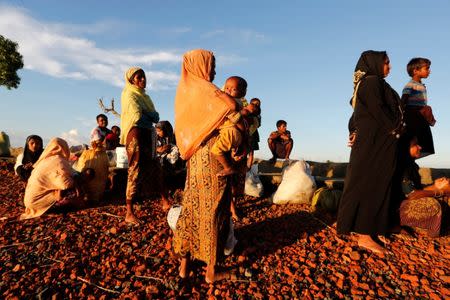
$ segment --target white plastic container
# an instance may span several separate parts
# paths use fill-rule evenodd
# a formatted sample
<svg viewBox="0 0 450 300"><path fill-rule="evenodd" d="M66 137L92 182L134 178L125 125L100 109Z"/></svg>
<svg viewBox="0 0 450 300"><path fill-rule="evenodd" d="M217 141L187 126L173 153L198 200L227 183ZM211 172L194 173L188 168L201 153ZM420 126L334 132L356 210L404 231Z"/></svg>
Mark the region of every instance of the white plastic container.
<svg viewBox="0 0 450 300"><path fill-rule="evenodd" d="M116 153L116 167L119 168L128 168L128 159L125 147L118 147L115 149Z"/></svg>

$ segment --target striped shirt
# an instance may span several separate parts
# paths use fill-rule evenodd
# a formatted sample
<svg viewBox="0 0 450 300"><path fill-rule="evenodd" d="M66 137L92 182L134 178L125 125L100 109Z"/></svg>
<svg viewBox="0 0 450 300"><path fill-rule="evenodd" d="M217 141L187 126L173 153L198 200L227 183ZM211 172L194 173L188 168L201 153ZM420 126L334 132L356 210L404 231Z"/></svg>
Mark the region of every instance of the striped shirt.
<svg viewBox="0 0 450 300"><path fill-rule="evenodd" d="M402 93L404 95L408 95L408 97L406 101L406 105L413 106L426 106L427 104L427 94L426 87L423 83L417 82L413 80L410 80L405 86Z"/></svg>

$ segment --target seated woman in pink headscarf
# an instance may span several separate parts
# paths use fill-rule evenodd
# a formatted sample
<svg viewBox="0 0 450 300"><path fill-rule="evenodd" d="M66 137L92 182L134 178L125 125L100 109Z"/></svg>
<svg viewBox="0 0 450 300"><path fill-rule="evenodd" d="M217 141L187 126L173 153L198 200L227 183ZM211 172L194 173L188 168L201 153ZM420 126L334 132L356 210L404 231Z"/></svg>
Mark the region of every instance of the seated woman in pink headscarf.
<svg viewBox="0 0 450 300"><path fill-rule="evenodd" d="M94 175L91 171L85 172L79 176L71 167L69 160L70 151L67 142L60 138L52 138L36 163L26 186L24 199L25 211L20 218L25 219L39 217L53 207L60 207L81 204L84 196L81 187L80 182L91 179Z"/></svg>

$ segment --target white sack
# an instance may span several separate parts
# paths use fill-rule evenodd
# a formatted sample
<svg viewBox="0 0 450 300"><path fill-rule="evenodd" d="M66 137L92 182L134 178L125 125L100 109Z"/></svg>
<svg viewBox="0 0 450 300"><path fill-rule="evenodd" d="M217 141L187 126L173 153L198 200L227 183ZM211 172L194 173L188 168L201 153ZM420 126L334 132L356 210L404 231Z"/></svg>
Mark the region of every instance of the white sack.
<svg viewBox="0 0 450 300"><path fill-rule="evenodd" d="M316 188L315 180L311 175L311 171L309 166L304 160L299 160L288 166L283 170L281 183L272 197L273 203L278 204L285 204L292 203L290 204L311 203L312 195Z"/></svg>

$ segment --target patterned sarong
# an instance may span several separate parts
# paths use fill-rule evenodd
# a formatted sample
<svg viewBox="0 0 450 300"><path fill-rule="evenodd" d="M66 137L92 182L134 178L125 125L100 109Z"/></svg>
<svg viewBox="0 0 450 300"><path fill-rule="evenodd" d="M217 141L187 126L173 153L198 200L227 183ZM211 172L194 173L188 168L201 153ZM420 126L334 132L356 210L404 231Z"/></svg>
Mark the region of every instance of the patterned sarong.
<svg viewBox="0 0 450 300"><path fill-rule="evenodd" d="M161 195L163 183L163 175L161 166L156 158L156 154L155 150L156 144L156 134L154 128L148 129L134 127L128 132L126 143L126 148L128 159L128 176L126 192L126 199L127 203L131 203L136 199L148 197L153 194Z"/></svg>
<svg viewBox="0 0 450 300"><path fill-rule="evenodd" d="M182 211L177 223L177 227L174 236L174 252L185 257L188 253L193 257L206 263L215 265L219 256L223 253L224 244L228 234L230 215L231 187L226 177L217 177L217 173L221 170L221 167L216 159L213 158L210 150L214 142L217 137L212 137L206 144L201 146L192 156L189 160L187 166L187 175L184 193L182 203Z"/></svg>

